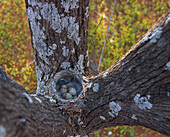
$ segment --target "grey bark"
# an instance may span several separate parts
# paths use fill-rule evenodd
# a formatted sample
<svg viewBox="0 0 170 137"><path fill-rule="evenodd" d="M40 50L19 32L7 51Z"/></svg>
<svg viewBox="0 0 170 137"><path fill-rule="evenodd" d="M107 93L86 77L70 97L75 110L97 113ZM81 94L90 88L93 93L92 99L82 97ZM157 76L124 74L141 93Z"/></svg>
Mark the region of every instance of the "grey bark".
<svg viewBox="0 0 170 137"><path fill-rule="evenodd" d="M123 125L129 125L133 126L140 125L150 128L166 135L170 135L170 91L169 93L170 85L170 30L169 13L168 13L154 25L140 41L136 43L128 53L119 61L104 72L95 77L87 78L82 91L78 98L71 100L63 101L59 98L52 97L45 95L31 95L22 91L12 88L8 85L0 81L0 132L8 136L67 136L75 136L77 135L84 136L94 131L102 128ZM33 53L38 55L37 51ZM58 73L62 74L60 69ZM85 65L87 61L84 60ZM75 75L79 75L76 72ZM52 78L49 80L53 80L53 76Z"/></svg>
<svg viewBox="0 0 170 137"><path fill-rule="evenodd" d="M89 0L81 0L80 2L76 0L70 1L56 0L58 1L46 1L42 0L38 1L32 0L33 1L26 0L26 4L28 20L29 22L32 39L32 43L34 52L34 57L36 66L37 78L37 94L46 94L46 87L51 80L54 79L54 75L58 72L62 70L69 69L73 70L83 75L87 76L89 73L88 50L87 44L88 28L88 8Z"/></svg>

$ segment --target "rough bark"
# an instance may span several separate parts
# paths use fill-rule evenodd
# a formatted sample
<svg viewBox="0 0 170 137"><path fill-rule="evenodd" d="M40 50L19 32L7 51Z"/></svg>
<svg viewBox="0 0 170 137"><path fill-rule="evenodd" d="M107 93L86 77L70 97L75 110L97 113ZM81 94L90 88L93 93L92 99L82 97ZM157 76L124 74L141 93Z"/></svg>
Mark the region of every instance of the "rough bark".
<svg viewBox="0 0 170 137"><path fill-rule="evenodd" d="M88 32L88 8L89 0L80 0L82 1L74 0L70 1L58 0L57 1L51 0L38 0L40 1L32 0L26 0L26 4L28 20L29 22L32 39L32 43L34 52L34 57L36 66L37 82L37 94L48 94L46 87L47 87L49 82L54 79L54 75L58 72L62 70L68 69L73 70L78 73L84 75L88 75L88 66L89 68L88 55L87 38Z"/></svg>
<svg viewBox="0 0 170 137"><path fill-rule="evenodd" d="M57 104L51 103L46 98L42 98L42 100L38 99L42 97L33 97L26 93L20 91L13 88L7 84L2 82L0 82L0 99L1 97L0 104L0 133L1 137L13 137L15 136L22 137L51 136L59 136L63 134L63 129L67 128L65 126L67 121L66 116L62 115L62 111L59 111L59 108ZM39 102L43 100L43 103Z"/></svg>
<svg viewBox="0 0 170 137"><path fill-rule="evenodd" d="M62 101L58 99L47 96L35 95L30 95L14 89L8 85L0 82L0 133L6 136L73 136L77 135L84 136L98 129L120 125L141 125L150 128L166 135L170 135L170 91L169 93L170 85L170 31L169 12L164 17L157 22L140 41L135 44L129 52L119 61L104 72L95 77L89 78L84 84L83 90L79 97L73 100Z"/></svg>

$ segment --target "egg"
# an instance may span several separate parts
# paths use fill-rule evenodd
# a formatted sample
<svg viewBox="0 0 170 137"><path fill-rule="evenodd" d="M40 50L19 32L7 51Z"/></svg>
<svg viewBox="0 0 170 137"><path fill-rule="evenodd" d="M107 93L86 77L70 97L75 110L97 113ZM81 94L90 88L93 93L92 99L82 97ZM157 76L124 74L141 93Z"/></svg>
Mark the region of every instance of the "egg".
<svg viewBox="0 0 170 137"><path fill-rule="evenodd" d="M60 89L60 91L62 94L67 92L67 86L66 85L62 85Z"/></svg>
<svg viewBox="0 0 170 137"><path fill-rule="evenodd" d="M76 95L77 93L75 88L71 87L69 87L68 92L72 95Z"/></svg>
<svg viewBox="0 0 170 137"><path fill-rule="evenodd" d="M63 96L63 98L67 100L72 99L73 99L73 96L69 93L64 93Z"/></svg>

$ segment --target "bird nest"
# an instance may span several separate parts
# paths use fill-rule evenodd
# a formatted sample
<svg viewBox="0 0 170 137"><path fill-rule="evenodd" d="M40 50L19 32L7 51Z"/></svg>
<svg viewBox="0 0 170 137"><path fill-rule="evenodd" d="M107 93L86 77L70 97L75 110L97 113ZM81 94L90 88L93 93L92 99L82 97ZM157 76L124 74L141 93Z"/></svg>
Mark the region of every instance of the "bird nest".
<svg viewBox="0 0 170 137"><path fill-rule="evenodd" d="M53 80L51 81L49 85L50 85L50 94L53 95L57 96L58 99L71 100L76 99L80 94L83 89L82 82L83 84L83 80L81 76L77 74L72 71L68 70L65 70L60 72L55 75Z"/></svg>

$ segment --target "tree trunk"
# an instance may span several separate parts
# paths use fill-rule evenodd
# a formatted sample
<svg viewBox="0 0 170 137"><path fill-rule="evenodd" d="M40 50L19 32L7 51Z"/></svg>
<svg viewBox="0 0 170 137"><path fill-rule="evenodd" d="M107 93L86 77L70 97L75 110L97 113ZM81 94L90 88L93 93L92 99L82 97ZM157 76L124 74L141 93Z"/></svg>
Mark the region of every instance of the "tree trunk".
<svg viewBox="0 0 170 137"><path fill-rule="evenodd" d="M88 75L88 69L89 65L88 58L87 35L88 37L88 6L89 0L82 0L79 2L78 0L66 1L61 0L53 1L46 1L42 0L38 1L32 0L26 0L27 15L28 17L32 39L32 43L34 52L34 57L36 66L37 82L37 94L48 94L47 89L48 84L53 78L54 80L54 75L58 72L62 70L68 69L73 70L78 73L84 75Z"/></svg>
<svg viewBox="0 0 170 137"><path fill-rule="evenodd" d="M80 2L78 0L51 2L41 1L37 2L28 0L27 5L27 12L29 20L35 57L37 76L37 82L38 86L36 95L30 94L23 91L17 90L4 83L0 82L0 134L3 136L55 136L84 136L94 131L102 128L123 125L141 125L150 128L166 135L170 135L170 71L170 23L169 21L170 13L168 13L154 25L142 39L134 45L130 51L119 61L104 72L95 77L88 78L82 77L88 74L87 30L88 12L88 1L84 0ZM64 84L76 83L72 87L76 89L76 97L72 98L66 98L62 92L64 91L63 80L68 82ZM70 88L68 93L72 94Z"/></svg>

